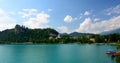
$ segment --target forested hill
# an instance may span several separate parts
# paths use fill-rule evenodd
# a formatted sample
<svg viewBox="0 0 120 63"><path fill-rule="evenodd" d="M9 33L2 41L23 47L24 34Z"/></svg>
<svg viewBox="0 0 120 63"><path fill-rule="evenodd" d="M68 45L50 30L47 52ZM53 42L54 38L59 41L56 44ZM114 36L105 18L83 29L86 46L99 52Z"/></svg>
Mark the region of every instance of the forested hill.
<svg viewBox="0 0 120 63"><path fill-rule="evenodd" d="M96 34L88 33L82 33L75 32L68 34L73 37L85 36L92 36Z"/></svg>
<svg viewBox="0 0 120 63"><path fill-rule="evenodd" d="M55 43L53 44L58 43L103 43L116 42L120 42L120 34L118 33L106 35L100 35L96 34L98 35L95 34L83 33L74 32L70 34L64 33L65 34L60 34L55 30L50 28L42 29L30 29L24 26L17 25L12 29L8 29L0 32L0 43L5 44L24 43L35 43L33 44L38 43L51 43L49 44Z"/></svg>
<svg viewBox="0 0 120 63"><path fill-rule="evenodd" d="M6 44L6 42L10 43L13 42L17 43L26 42L33 42L37 41L42 42L44 40L49 39L50 34L53 34L57 36L58 34L59 33L55 30L50 28L42 29L30 29L24 26L16 25L15 28L11 29L8 29L0 32L0 43L5 42Z"/></svg>

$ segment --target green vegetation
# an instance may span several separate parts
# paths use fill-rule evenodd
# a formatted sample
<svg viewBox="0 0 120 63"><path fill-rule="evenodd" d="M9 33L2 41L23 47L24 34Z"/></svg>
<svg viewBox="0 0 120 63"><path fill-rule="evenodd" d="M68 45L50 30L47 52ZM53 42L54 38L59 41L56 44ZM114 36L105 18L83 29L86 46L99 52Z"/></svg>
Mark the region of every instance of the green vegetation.
<svg viewBox="0 0 120 63"><path fill-rule="evenodd" d="M106 43L115 42L119 42L120 40L120 34L118 33L106 35L91 34L87 33L79 33L75 32L70 34L61 34L61 35L55 30L50 28L42 29L30 29L24 26L16 25L15 28L11 29L8 29L0 32L0 43L4 44L19 43L36 43L34 44L39 43L53 43L51 44L58 43ZM59 36L61 37L58 37Z"/></svg>
<svg viewBox="0 0 120 63"><path fill-rule="evenodd" d="M116 63L120 63L120 57L119 55L116 59Z"/></svg>
<svg viewBox="0 0 120 63"><path fill-rule="evenodd" d="M116 63L120 63L120 56L117 56L116 59ZM120 43L117 44L117 49L120 50Z"/></svg>
<svg viewBox="0 0 120 63"><path fill-rule="evenodd" d="M29 29L23 26L17 25L16 25L14 29L8 29L1 32L0 33L0 43L19 43L30 42L37 43L35 42L41 43L45 42L43 41L48 42L47 39L48 41L49 35L49 34L53 34L58 35L58 32L56 30L48 28L46 29Z"/></svg>

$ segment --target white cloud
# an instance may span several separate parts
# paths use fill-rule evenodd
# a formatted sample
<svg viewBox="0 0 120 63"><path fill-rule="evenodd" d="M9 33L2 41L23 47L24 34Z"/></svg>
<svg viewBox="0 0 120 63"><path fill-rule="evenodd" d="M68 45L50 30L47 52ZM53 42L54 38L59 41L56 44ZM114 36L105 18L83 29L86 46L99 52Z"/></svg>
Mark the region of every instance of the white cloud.
<svg viewBox="0 0 120 63"><path fill-rule="evenodd" d="M48 26L50 15L44 12L45 11L40 12L39 13L37 9L23 9L23 10L18 13L21 14L24 19L25 17L25 20L22 24L28 27L33 29L36 28L45 28L50 26ZM49 8L49 10L50 10L50 9ZM51 8L51 10L52 10L52 9Z"/></svg>
<svg viewBox="0 0 120 63"><path fill-rule="evenodd" d="M105 11L107 11L107 15L116 14L120 14L120 4L114 7L110 8L109 8Z"/></svg>
<svg viewBox="0 0 120 63"><path fill-rule="evenodd" d="M80 27L75 31L79 32L92 33L98 33L103 32L107 30L108 31L115 29L120 28L120 23L119 19L120 21L120 16L115 17L110 19L97 22L93 22L91 18L87 18L83 21L84 22L80 24Z"/></svg>
<svg viewBox="0 0 120 63"><path fill-rule="evenodd" d="M83 22L83 23L80 24L80 27L75 31L80 32L87 32L87 31L89 28L91 24L91 19L90 18L86 18Z"/></svg>
<svg viewBox="0 0 120 63"><path fill-rule="evenodd" d="M83 17L81 16L77 19L81 19Z"/></svg>
<svg viewBox="0 0 120 63"><path fill-rule="evenodd" d="M72 16L68 15L65 16L64 21L65 22L71 23L71 22L79 20L83 17L85 16L89 16L91 13L88 11L83 12L85 13L81 13L79 17L78 16L73 18Z"/></svg>
<svg viewBox="0 0 120 63"><path fill-rule="evenodd" d="M94 20L95 22L101 20L99 18L95 18Z"/></svg>
<svg viewBox="0 0 120 63"><path fill-rule="evenodd" d="M10 17L10 16L9 12L5 11L2 9L0 9L0 31L7 29L9 29L13 28L16 24L16 20L14 18Z"/></svg>
<svg viewBox="0 0 120 63"><path fill-rule="evenodd" d="M60 31L60 33L68 33L68 34L76 31L74 30L67 29L69 28L66 26L59 26L61 27L57 27Z"/></svg>
<svg viewBox="0 0 120 63"><path fill-rule="evenodd" d="M18 13L22 15L22 18L27 18L28 17L35 16L38 12L38 10L36 9L23 9L22 11L18 12Z"/></svg>
<svg viewBox="0 0 120 63"><path fill-rule="evenodd" d="M29 20L24 22L23 25L24 25L31 28L44 28L48 27L49 19L50 15L49 15L45 13L39 13L35 16L37 17L30 17Z"/></svg>
<svg viewBox="0 0 120 63"><path fill-rule="evenodd" d="M48 13L49 12L53 11L53 9L48 9Z"/></svg>
<svg viewBox="0 0 120 63"><path fill-rule="evenodd" d="M72 22L73 19L72 16L68 15L64 18L65 23L66 22Z"/></svg>
<svg viewBox="0 0 120 63"><path fill-rule="evenodd" d="M82 17L83 16L78 17L74 17L74 19L72 16L68 15L66 15L65 19L64 17L64 22L70 23L81 19Z"/></svg>
<svg viewBox="0 0 120 63"><path fill-rule="evenodd" d="M12 11L8 13L11 15L15 15L16 13Z"/></svg>
<svg viewBox="0 0 120 63"><path fill-rule="evenodd" d="M62 32L60 33L68 33L68 28L65 26L62 26L60 27L57 28Z"/></svg>
<svg viewBox="0 0 120 63"><path fill-rule="evenodd" d="M79 19L76 17L72 19L74 20L72 21L75 21Z"/></svg>
<svg viewBox="0 0 120 63"><path fill-rule="evenodd" d="M90 15L91 13L89 11L85 11L84 14L86 16Z"/></svg>

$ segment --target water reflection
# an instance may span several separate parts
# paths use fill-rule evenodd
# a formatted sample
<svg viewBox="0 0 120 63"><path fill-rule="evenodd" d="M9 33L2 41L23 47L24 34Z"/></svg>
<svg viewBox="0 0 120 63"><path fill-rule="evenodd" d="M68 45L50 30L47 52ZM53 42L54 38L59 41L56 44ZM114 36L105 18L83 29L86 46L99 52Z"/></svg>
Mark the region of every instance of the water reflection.
<svg viewBox="0 0 120 63"><path fill-rule="evenodd" d="M114 49L117 47L110 45L103 45L87 44L79 44L81 45L77 44L48 44L46 45L0 45L0 63L115 63L114 58L109 57L108 55L104 54L105 50L109 49L110 48Z"/></svg>

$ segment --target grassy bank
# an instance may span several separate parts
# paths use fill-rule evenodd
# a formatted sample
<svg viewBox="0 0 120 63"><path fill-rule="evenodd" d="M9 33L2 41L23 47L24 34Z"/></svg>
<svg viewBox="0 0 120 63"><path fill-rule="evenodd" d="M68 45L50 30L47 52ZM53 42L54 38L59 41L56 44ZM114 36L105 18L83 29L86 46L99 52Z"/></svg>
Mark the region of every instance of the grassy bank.
<svg viewBox="0 0 120 63"><path fill-rule="evenodd" d="M120 63L120 56L117 56L116 59L116 63ZM120 43L117 44L117 48L120 52Z"/></svg>
<svg viewBox="0 0 120 63"><path fill-rule="evenodd" d="M117 43L117 49L119 49L120 51L120 43Z"/></svg>

